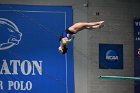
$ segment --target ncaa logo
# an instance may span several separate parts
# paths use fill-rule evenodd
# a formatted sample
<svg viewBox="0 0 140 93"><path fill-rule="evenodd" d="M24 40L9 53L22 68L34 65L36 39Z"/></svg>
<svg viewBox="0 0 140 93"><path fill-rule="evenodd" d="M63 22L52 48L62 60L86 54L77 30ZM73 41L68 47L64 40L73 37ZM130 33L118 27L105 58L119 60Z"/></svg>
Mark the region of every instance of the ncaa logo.
<svg viewBox="0 0 140 93"><path fill-rule="evenodd" d="M107 50L106 54L105 55L105 59L109 62L116 62L120 59L119 58L117 54L116 51L112 50Z"/></svg>
<svg viewBox="0 0 140 93"><path fill-rule="evenodd" d="M0 18L0 50L5 50L10 48L16 45L18 45L21 39L22 35L21 31L20 33L18 28L16 25L16 24L9 20L4 18Z"/></svg>

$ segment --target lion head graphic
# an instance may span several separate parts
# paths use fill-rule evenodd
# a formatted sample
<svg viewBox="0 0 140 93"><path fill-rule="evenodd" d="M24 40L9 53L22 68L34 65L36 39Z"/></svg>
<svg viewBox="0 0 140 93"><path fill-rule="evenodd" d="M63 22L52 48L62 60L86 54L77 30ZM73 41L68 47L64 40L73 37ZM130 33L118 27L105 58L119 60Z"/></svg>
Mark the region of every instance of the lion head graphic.
<svg viewBox="0 0 140 93"><path fill-rule="evenodd" d="M4 18L0 18L0 50L3 50L8 49L14 46L19 44L20 40L21 41L22 34L21 31L20 33L18 28L15 24L14 22L13 24L13 22L9 20Z"/></svg>

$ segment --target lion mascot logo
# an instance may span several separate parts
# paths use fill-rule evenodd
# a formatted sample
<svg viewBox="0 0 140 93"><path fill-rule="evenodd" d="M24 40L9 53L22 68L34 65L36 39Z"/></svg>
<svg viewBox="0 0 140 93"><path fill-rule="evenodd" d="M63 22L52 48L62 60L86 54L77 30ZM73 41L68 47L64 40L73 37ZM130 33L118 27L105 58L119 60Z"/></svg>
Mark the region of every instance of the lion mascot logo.
<svg viewBox="0 0 140 93"><path fill-rule="evenodd" d="M14 22L13 24L13 22L9 20L4 18L0 18L0 50L5 50L10 48L16 45L18 45L21 40L22 34L23 33L19 32L19 30L17 26L16 26Z"/></svg>

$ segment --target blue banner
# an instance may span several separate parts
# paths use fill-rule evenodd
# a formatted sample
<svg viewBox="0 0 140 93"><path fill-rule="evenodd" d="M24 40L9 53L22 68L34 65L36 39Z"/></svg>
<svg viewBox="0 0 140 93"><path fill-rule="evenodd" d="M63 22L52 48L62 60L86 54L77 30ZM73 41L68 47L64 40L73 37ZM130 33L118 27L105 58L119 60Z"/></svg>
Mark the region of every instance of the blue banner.
<svg viewBox="0 0 140 93"><path fill-rule="evenodd" d="M121 44L99 44L99 68L102 69L123 69L123 45Z"/></svg>
<svg viewBox="0 0 140 93"><path fill-rule="evenodd" d="M72 24L72 7L68 6L59 6L25 5L9 5L1 4L0 7L0 93L74 93L74 71L72 43L68 46L69 48L68 53L64 55L58 52L59 42L59 35L68 27Z"/></svg>
<svg viewBox="0 0 140 93"><path fill-rule="evenodd" d="M134 24L133 22L134 26L134 67L135 77L140 77L140 19L134 19ZM135 83L135 93L140 93L140 81L135 81L136 85Z"/></svg>

